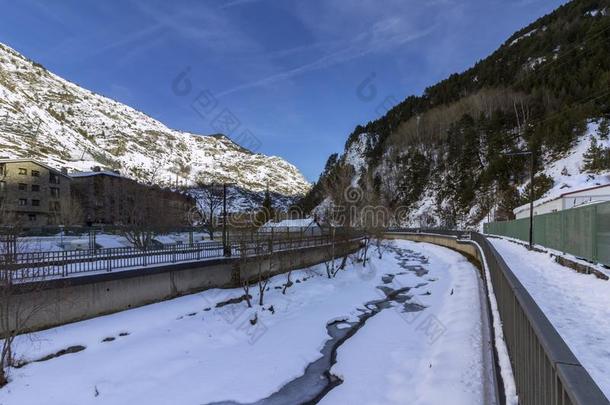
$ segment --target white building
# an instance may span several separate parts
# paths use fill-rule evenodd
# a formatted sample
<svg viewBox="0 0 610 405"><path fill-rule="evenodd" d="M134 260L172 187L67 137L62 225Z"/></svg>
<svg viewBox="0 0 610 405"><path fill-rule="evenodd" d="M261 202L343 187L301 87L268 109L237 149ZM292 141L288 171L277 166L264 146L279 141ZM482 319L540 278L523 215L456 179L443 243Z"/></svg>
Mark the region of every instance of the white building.
<svg viewBox="0 0 610 405"><path fill-rule="evenodd" d="M322 229L318 223L314 218L305 218L303 219L287 219L276 222L272 220L266 223L259 228L258 232L292 233L302 233L307 236L319 235L322 233Z"/></svg>
<svg viewBox="0 0 610 405"><path fill-rule="evenodd" d="M586 204L610 201L610 184L568 192L554 198L538 200L534 202L534 215L544 214L569 209ZM527 218L529 217L530 208L529 203L513 209L516 219Z"/></svg>

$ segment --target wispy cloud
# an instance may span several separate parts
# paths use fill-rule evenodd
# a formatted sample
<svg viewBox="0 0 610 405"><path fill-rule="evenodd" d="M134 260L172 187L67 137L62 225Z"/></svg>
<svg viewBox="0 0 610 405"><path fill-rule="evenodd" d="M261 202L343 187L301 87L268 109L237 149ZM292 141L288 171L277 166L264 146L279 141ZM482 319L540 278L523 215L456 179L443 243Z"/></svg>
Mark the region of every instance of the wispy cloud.
<svg viewBox="0 0 610 405"><path fill-rule="evenodd" d="M272 56L284 56L305 50L309 50L322 47L332 48L323 55L311 61L283 71L224 90L216 95L220 97L250 89L269 85L314 71L325 69L351 61L372 53L387 51L424 37L432 32L437 27L433 26L416 32L402 32L394 30L399 22L396 18L392 18L374 25L370 31L363 33L348 41L334 41L327 43L316 43L276 52Z"/></svg>
<svg viewBox="0 0 610 405"><path fill-rule="evenodd" d="M265 1L263 0L231 0L226 2L219 7L220 9L224 9L251 3L262 1Z"/></svg>
<svg viewBox="0 0 610 405"><path fill-rule="evenodd" d="M235 51L252 49L255 44L246 36L242 35L231 21L215 8L200 2L196 6L182 7L175 7L155 6L149 3L137 2L134 5L149 23L122 36L117 40L97 49L94 54L101 54L115 49L128 48L127 53L137 52L139 47L150 48L150 43L155 42L164 33L177 35L192 44L209 49L226 52L228 50ZM238 1L249 1L247 0L234 0Z"/></svg>

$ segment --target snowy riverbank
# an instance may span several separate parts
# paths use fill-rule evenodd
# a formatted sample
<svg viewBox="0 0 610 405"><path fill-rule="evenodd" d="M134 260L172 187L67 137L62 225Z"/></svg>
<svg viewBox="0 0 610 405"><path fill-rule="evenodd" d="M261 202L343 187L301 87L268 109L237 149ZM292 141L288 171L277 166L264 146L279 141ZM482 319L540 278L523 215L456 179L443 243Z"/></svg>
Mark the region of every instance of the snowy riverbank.
<svg viewBox="0 0 610 405"><path fill-rule="evenodd" d="M329 339L327 324L340 319L337 328L354 326L365 313L371 316L336 349L337 359L330 372L344 380L325 394L321 403L390 404L394 403L429 404L451 397L454 404L483 404L488 377L483 370L484 339L482 332L480 284L476 269L461 255L441 247L397 240L380 260L373 250L367 267L352 262L333 279L327 279L324 265L291 273L293 285L282 295L286 275L276 276L270 281L263 308L257 305L257 286L250 287L254 308L248 308L245 302L216 307L217 303L243 295L243 290L213 290L19 337L17 354L29 364L11 371L11 382L0 390L0 404L38 403L43 397L45 404L114 404L135 403L158 404L199 404L226 401L249 403L265 399L302 375L310 364L321 358L320 350ZM83 346L84 350L43 361L34 361L72 346ZM373 313L373 303L385 300L390 304Z"/></svg>

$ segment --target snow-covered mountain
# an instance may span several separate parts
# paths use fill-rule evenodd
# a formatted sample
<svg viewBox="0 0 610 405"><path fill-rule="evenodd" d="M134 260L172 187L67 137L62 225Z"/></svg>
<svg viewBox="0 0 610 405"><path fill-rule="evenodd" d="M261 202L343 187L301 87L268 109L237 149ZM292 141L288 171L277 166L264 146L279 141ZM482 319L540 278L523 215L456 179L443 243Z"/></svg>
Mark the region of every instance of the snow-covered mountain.
<svg viewBox="0 0 610 405"><path fill-rule="evenodd" d="M89 171L94 165L118 170L125 175L147 183L192 185L198 177L207 182L231 182L244 189L256 192L264 191L268 187L273 192L287 196L303 195L311 186L297 168L279 157L270 157L248 151L222 135L205 136L174 130L141 112L118 102L91 92L61 78L7 46L0 43L0 156L14 158L33 158L58 168L63 167L73 170Z"/></svg>

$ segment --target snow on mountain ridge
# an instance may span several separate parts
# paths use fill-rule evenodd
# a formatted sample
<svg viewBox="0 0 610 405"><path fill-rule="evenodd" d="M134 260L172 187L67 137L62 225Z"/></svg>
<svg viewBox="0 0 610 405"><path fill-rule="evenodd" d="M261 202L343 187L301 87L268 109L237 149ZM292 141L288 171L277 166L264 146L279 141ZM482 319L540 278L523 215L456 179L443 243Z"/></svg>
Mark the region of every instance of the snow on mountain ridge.
<svg viewBox="0 0 610 405"><path fill-rule="evenodd" d="M101 166L119 170L126 175L148 183L191 185L200 176L207 182L230 182L250 191L259 192L267 189L283 195L303 195L311 186L295 166L278 157L253 153L238 145L225 136L204 136L170 129L160 122L139 111L118 102L84 89L48 71L40 65L31 61L9 47L0 43L0 155L13 158L33 158L55 167L66 167L73 170L88 171L93 166Z"/></svg>

